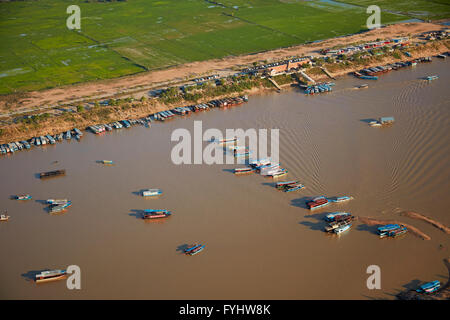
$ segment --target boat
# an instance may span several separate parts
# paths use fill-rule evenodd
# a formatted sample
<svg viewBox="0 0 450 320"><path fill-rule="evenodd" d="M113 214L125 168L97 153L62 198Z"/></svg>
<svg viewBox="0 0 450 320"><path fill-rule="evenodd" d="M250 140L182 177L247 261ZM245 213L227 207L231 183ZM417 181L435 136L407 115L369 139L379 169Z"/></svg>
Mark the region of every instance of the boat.
<svg viewBox="0 0 450 320"><path fill-rule="evenodd" d="M40 178L43 179L41 178L53 177L63 175L66 173L64 169L60 170L56 170L47 172L40 173Z"/></svg>
<svg viewBox="0 0 450 320"><path fill-rule="evenodd" d="M337 221L332 222L330 223L324 228L326 232L335 232L333 231L339 228L347 225L353 220L351 216L349 216L344 219Z"/></svg>
<svg viewBox="0 0 450 320"><path fill-rule="evenodd" d="M99 161L103 164L113 164L115 163L111 160L101 160Z"/></svg>
<svg viewBox="0 0 450 320"><path fill-rule="evenodd" d="M305 188L305 186L299 183L298 184L294 184L288 185L284 187L284 192L291 192L303 189Z"/></svg>
<svg viewBox="0 0 450 320"><path fill-rule="evenodd" d="M331 202L339 203L348 201L354 198L350 196L343 196L341 197L337 197L334 199L329 199L330 203Z"/></svg>
<svg viewBox="0 0 450 320"><path fill-rule="evenodd" d="M81 137L82 135L83 137L83 134L79 129L75 128L73 129L77 135Z"/></svg>
<svg viewBox="0 0 450 320"><path fill-rule="evenodd" d="M32 196L27 194L25 195L16 195L15 198L17 200L28 200L32 199Z"/></svg>
<svg viewBox="0 0 450 320"><path fill-rule="evenodd" d="M377 232L378 232L380 238L388 237L390 232L395 230L400 229L400 225L396 224L388 224L377 228Z"/></svg>
<svg viewBox="0 0 450 320"><path fill-rule="evenodd" d="M348 230L349 230L352 225L350 222L349 224L345 224L335 229L334 230L335 233L338 234L342 233Z"/></svg>
<svg viewBox="0 0 450 320"><path fill-rule="evenodd" d="M429 282L422 285L417 289L416 288L416 292L421 293L433 293L437 291L440 287L440 281L436 280L435 281Z"/></svg>
<svg viewBox="0 0 450 320"><path fill-rule="evenodd" d="M194 255L202 251L205 247L205 245L199 244L195 244L189 247L184 250L184 253L188 255Z"/></svg>
<svg viewBox="0 0 450 320"><path fill-rule="evenodd" d="M0 214L0 222L8 221L10 217L7 213L7 211L5 211L4 214Z"/></svg>
<svg viewBox="0 0 450 320"><path fill-rule="evenodd" d="M439 78L437 75L430 75L432 76L428 76L424 79L430 81L435 80Z"/></svg>
<svg viewBox="0 0 450 320"><path fill-rule="evenodd" d="M250 167L247 167L243 168L235 168L234 170L234 174L236 175L240 175L247 174L255 172L255 168Z"/></svg>
<svg viewBox="0 0 450 320"><path fill-rule="evenodd" d="M47 199L46 202L48 204L55 205L59 205L64 204L70 201L67 199Z"/></svg>
<svg viewBox="0 0 450 320"><path fill-rule="evenodd" d="M328 205L330 203L327 198L323 196L319 196L306 203L306 204L310 210L313 210L321 208Z"/></svg>
<svg viewBox="0 0 450 320"><path fill-rule="evenodd" d="M368 88L368 84L363 84L356 87L359 89Z"/></svg>
<svg viewBox="0 0 450 320"><path fill-rule="evenodd" d="M377 121L372 121L368 123L370 124L369 125L372 127L380 127L383 125Z"/></svg>
<svg viewBox="0 0 450 320"><path fill-rule="evenodd" d="M292 185L299 183L299 181L297 180L294 180L292 181L277 182L276 184L276 187L277 189L281 189L287 186Z"/></svg>
<svg viewBox="0 0 450 320"><path fill-rule="evenodd" d="M408 231L406 227L405 226L401 226L398 228L388 232L387 236L392 237L394 238L404 234Z"/></svg>
<svg viewBox="0 0 450 320"><path fill-rule="evenodd" d="M45 270L47 271L43 271L40 273L35 275L35 282L37 283L41 283L60 280L67 278L67 275L66 270Z"/></svg>
<svg viewBox="0 0 450 320"><path fill-rule="evenodd" d="M162 190L160 189L146 189L148 190L143 190L142 192L142 196L144 197L153 196L157 196L162 194Z"/></svg>
<svg viewBox="0 0 450 320"><path fill-rule="evenodd" d="M330 222L338 220L341 218L351 216L351 214L346 212L332 212L334 213L327 214L324 219Z"/></svg>
<svg viewBox="0 0 450 320"><path fill-rule="evenodd" d="M71 133L69 129L66 133L65 138L68 140L72 139L71 138Z"/></svg>
<svg viewBox="0 0 450 320"><path fill-rule="evenodd" d="M278 169L278 170L272 173L266 175L266 177L276 178L286 175L288 172L288 170L283 168L282 169Z"/></svg>
<svg viewBox="0 0 450 320"><path fill-rule="evenodd" d="M67 201L66 203L55 205L51 205L50 210L51 213L56 213L64 211L66 209L72 205L72 203L71 201Z"/></svg>
<svg viewBox="0 0 450 320"><path fill-rule="evenodd" d="M171 212L165 209L145 209L143 212L142 218L145 219L152 219L165 218L171 215Z"/></svg>
<svg viewBox="0 0 450 320"><path fill-rule="evenodd" d="M226 139L217 140L213 140L212 142L215 142L221 144L233 143L238 141L238 138L236 137L232 138Z"/></svg>

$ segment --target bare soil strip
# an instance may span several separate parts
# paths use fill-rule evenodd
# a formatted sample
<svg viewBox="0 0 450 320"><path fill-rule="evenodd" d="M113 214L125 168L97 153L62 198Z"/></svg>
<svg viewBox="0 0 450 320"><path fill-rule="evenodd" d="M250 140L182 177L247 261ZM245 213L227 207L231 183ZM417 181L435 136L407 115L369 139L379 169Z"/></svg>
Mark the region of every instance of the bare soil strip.
<svg viewBox="0 0 450 320"><path fill-rule="evenodd" d="M395 224L399 224L403 225L408 228L408 231L425 240L431 240L431 237L426 234L417 228L415 227L400 221L394 220L379 220L374 218L366 217L359 217L359 220L363 223L370 226L376 225Z"/></svg>
<svg viewBox="0 0 450 320"><path fill-rule="evenodd" d="M431 218L426 216L419 213L414 212L410 211L405 211L399 214L402 215L415 219L421 220L426 222L429 223L435 227L439 229L447 234L450 234L450 228L437 221L436 221Z"/></svg>

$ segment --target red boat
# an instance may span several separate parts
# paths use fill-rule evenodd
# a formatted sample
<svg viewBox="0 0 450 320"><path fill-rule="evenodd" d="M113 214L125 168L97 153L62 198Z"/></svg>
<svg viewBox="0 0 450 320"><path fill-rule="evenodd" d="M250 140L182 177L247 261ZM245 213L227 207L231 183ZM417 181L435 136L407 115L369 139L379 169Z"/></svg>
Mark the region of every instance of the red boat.
<svg viewBox="0 0 450 320"><path fill-rule="evenodd" d="M316 198L315 198L308 202L306 204L310 210L319 209L317 208L323 207L329 204L328 199L323 196L321 196Z"/></svg>

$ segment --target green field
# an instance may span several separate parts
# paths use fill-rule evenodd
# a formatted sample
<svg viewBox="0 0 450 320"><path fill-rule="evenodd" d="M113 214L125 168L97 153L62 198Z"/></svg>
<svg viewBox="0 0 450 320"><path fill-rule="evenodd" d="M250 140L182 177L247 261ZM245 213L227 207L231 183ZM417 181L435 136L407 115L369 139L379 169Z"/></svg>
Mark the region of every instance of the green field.
<svg viewBox="0 0 450 320"><path fill-rule="evenodd" d="M293 45L357 32L365 29L366 14L365 8L341 3L334 4L321 0L304 1L288 0L221 0L222 6L203 0L129 0L125 2L107 2L68 0L39 0L0 3L0 58L0 94L42 89L92 80L112 78L189 62L255 52ZM75 3L81 7L81 31L68 30L66 26L66 7ZM408 16L383 12L382 23L390 23L411 18ZM362 5L381 3L397 6L403 1L368 1L346 0ZM445 3L437 1L436 8L447 7ZM415 1L424 5L430 1Z"/></svg>

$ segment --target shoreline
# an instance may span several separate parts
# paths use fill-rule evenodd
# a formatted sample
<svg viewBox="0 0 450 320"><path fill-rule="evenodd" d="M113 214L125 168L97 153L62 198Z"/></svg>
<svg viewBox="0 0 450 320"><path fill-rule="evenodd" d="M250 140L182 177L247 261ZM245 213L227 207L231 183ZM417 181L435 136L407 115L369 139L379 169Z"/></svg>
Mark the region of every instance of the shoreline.
<svg viewBox="0 0 450 320"><path fill-rule="evenodd" d="M9 143L14 141L27 140L34 137L48 134L52 135L79 127L83 129L93 125L123 120L135 120L157 112L170 110L177 107L203 103L216 99L230 98L242 95L250 96L267 92L281 92L265 78L249 79L252 88L239 90L225 94L200 97L195 102L182 99L172 103L151 99L147 101L136 101L120 106L107 106L96 109L87 110L81 113L69 113L62 116L52 117L41 122L28 124L20 123L11 123L0 127L0 144ZM348 65L325 64L319 67L312 67L304 69L305 73L317 82L339 79L361 69L397 62L411 60L427 56L434 56L447 52L449 48L448 40L441 40L433 43L425 43L420 47L412 47L410 57L398 57L387 54L383 56L373 57L363 63L352 63ZM281 79L285 82L278 85L281 89L291 86L297 82L294 77ZM275 75L274 78L292 76L287 74ZM294 74L298 76L297 70Z"/></svg>

